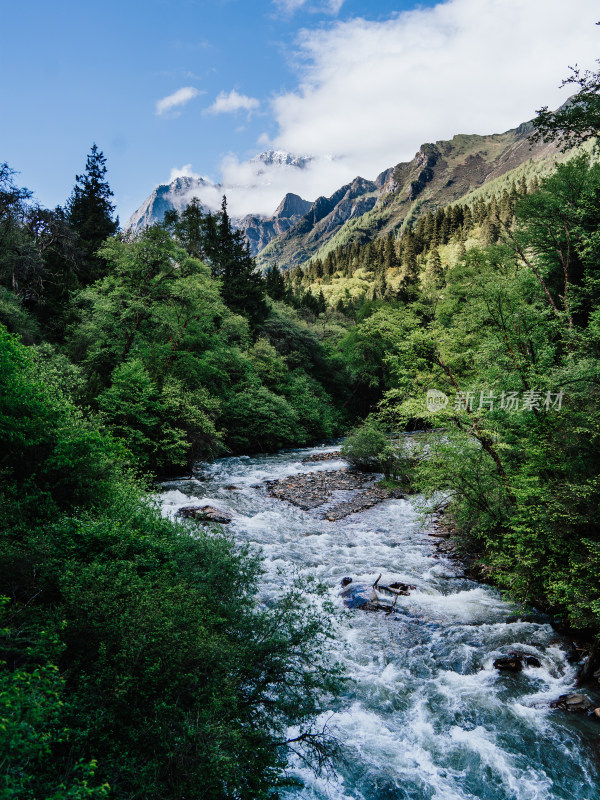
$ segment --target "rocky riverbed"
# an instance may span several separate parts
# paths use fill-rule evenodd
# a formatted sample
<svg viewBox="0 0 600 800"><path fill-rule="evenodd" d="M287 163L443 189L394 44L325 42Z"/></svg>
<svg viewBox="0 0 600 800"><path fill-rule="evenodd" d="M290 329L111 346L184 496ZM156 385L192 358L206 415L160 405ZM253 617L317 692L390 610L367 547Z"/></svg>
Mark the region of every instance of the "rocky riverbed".
<svg viewBox="0 0 600 800"><path fill-rule="evenodd" d="M280 479L264 482L270 495L293 504L304 510L309 510L323 507L322 518L334 521L341 519L351 514L366 510L383 501L392 498L401 499L404 495L399 489L386 487L375 475L343 468L336 470L304 473ZM331 504L337 498L338 502Z"/></svg>
<svg viewBox="0 0 600 800"><path fill-rule="evenodd" d="M341 746L331 773L316 777L303 763L292 760L290 772L301 783L285 792L287 800L599 800L600 775L593 744L600 736L600 726L593 709L600 707L598 684L577 688L578 668L586 652L571 653L568 636L559 635L546 616L509 605L496 588L473 581L452 549L448 519L422 520L418 498L386 498L367 508L361 494L377 491L377 476L353 474L338 457L323 458L335 448L330 447L249 458L229 458L198 467L195 478L165 483L161 497L165 514L202 518L213 512L231 517L226 535L256 551L263 565L259 599L267 605L287 591L298 575L309 586L314 579L327 589L321 594L305 589L305 598L318 613L330 615L336 632L330 646L330 657L344 664L349 678L343 698L324 698L319 730L326 724ZM329 521L337 506L351 512Z"/></svg>

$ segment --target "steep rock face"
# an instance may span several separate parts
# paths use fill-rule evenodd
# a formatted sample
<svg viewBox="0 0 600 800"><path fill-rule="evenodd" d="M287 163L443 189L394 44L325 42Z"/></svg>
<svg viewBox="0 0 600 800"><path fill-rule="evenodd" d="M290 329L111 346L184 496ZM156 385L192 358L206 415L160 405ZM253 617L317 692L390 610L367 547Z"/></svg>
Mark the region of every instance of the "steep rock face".
<svg viewBox="0 0 600 800"><path fill-rule="evenodd" d="M414 179L410 181L407 191L410 200L413 201L424 190L427 185L434 177L434 169L441 156L440 150L434 145L425 144L421 148L413 161L414 165L413 169L417 173Z"/></svg>
<svg viewBox="0 0 600 800"><path fill-rule="evenodd" d="M208 191L217 188L214 184L202 178L184 177L178 177L169 184L159 185L130 218L125 227L131 230L138 232L149 226L163 221L166 211L174 209L181 211L186 207L193 196L200 197ZM202 203L203 210L207 212L208 206Z"/></svg>
<svg viewBox="0 0 600 800"><path fill-rule="evenodd" d="M285 219L290 219L294 217L300 217L308 211L312 203L303 199L298 194L288 193L277 208L273 216L274 218Z"/></svg>
<svg viewBox="0 0 600 800"><path fill-rule="evenodd" d="M194 197L198 198L204 212L218 210L223 193L232 198L240 189L246 191L252 186L223 185L204 178L187 176L176 178L168 184L159 185L130 218L125 228L138 232L151 225L162 222L167 211L173 209L181 212ZM232 218L232 224L246 233L253 255L260 251L271 239L285 232L304 214L309 210L311 203L292 193L288 193L272 216L253 214L240 218ZM251 162L254 166L254 176L260 176L282 170L287 174L294 170L301 170L307 167L312 159L308 156L297 156L282 150L269 150L252 157Z"/></svg>
<svg viewBox="0 0 600 800"><path fill-rule="evenodd" d="M424 144L410 162L403 162L381 173L374 182L358 178L328 198L319 198L308 212L289 230L271 241L259 255L259 262L264 268L276 262L281 266L290 268L317 255L323 256L330 248L387 234L424 213L458 201L470 192L524 164L529 160L540 161L554 158L558 151L555 144L529 142L532 123L525 123L505 133L487 136L473 135L457 135L450 140Z"/></svg>
<svg viewBox="0 0 600 800"><path fill-rule="evenodd" d="M288 193L278 207L272 217L266 218L253 215L248 215L240 219L234 220L235 226L244 232L249 243L252 255L256 255L273 239L289 230L311 207L311 203L292 193Z"/></svg>
<svg viewBox="0 0 600 800"><path fill-rule="evenodd" d="M322 242L326 241L333 235L349 220L360 217L373 208L377 200L379 189L377 182L366 180L358 176L349 184L342 187L329 197L320 197L311 205L309 210L285 233L276 238L277 246L271 249L272 241L266 248L266 260L259 254L259 264L267 266L278 261L278 257L284 256L286 266L292 266L308 258Z"/></svg>

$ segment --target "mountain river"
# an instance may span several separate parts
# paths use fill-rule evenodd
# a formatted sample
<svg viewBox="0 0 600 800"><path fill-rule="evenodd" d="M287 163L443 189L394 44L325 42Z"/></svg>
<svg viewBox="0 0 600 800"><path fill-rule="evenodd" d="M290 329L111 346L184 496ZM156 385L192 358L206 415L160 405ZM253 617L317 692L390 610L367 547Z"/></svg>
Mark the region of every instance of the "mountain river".
<svg viewBox="0 0 600 800"><path fill-rule="evenodd" d="M172 515L181 507L199 500L232 512L233 520L228 529L239 542L246 541L260 548L264 566L261 593L265 599L280 592L290 571L309 573L329 587L333 601L343 610L339 581L349 575L355 583L372 584L381 572L383 584L398 580L417 588L399 599L393 615L355 610L339 614L339 643L331 657L343 661L352 679L341 707L328 724L343 746L332 775L317 777L299 764L294 769L304 785L287 793L296 800L594 800L600 799L597 744L600 739L600 723L582 715L549 709L549 702L574 689L576 668L569 664L555 632L543 617L523 617L493 589L464 578L459 564L437 554L426 526L419 520L417 500L388 500L368 510L334 522L321 519L321 509L305 511L268 495L263 482L303 472L340 469L346 462L335 460L303 464L303 457L335 448L322 447L251 458L232 456L200 467L196 478L163 483L160 498L165 514ZM525 667L521 673L501 673L492 667L494 659L515 649L540 660L541 667ZM344 498L344 492L335 492L334 503Z"/></svg>

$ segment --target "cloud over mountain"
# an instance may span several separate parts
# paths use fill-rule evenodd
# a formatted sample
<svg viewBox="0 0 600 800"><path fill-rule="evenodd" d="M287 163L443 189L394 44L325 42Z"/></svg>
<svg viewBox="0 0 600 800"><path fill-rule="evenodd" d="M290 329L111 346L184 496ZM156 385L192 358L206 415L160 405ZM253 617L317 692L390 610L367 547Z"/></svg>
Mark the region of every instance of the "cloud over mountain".
<svg viewBox="0 0 600 800"><path fill-rule="evenodd" d="M557 89L572 63L590 67L599 51L598 7L596 0L542 0L449 0L431 7L398 13L385 20L352 19L301 32L298 44L302 67L298 88L275 97L272 106L279 132L273 137L263 137L263 145L320 156L335 155L337 168L342 163L348 164L348 176L359 174L371 177L391 163L411 157L422 142L449 137L458 132L480 133L505 130L532 116L541 105L558 106L566 99L567 91Z"/></svg>

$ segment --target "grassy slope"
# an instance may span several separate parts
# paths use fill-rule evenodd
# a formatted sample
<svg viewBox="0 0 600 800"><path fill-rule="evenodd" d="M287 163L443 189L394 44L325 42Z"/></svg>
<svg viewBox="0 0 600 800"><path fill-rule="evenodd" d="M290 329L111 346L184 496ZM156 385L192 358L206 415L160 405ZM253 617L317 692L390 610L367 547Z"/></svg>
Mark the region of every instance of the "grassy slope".
<svg viewBox="0 0 600 800"><path fill-rule="evenodd" d="M263 250L258 259L261 266L266 267L276 263L285 268L304 263L314 256L322 258L332 249L356 241L361 242L401 229L424 213L464 199L470 201L476 198L475 192L480 192L483 197L496 193L524 174L528 177L544 174L552 169L556 159L561 156L553 144L529 144L530 123L508 132L486 136L459 134L451 140L423 145L413 161L397 165L372 210L343 224L335 226L328 217L309 229L300 223L274 240Z"/></svg>

